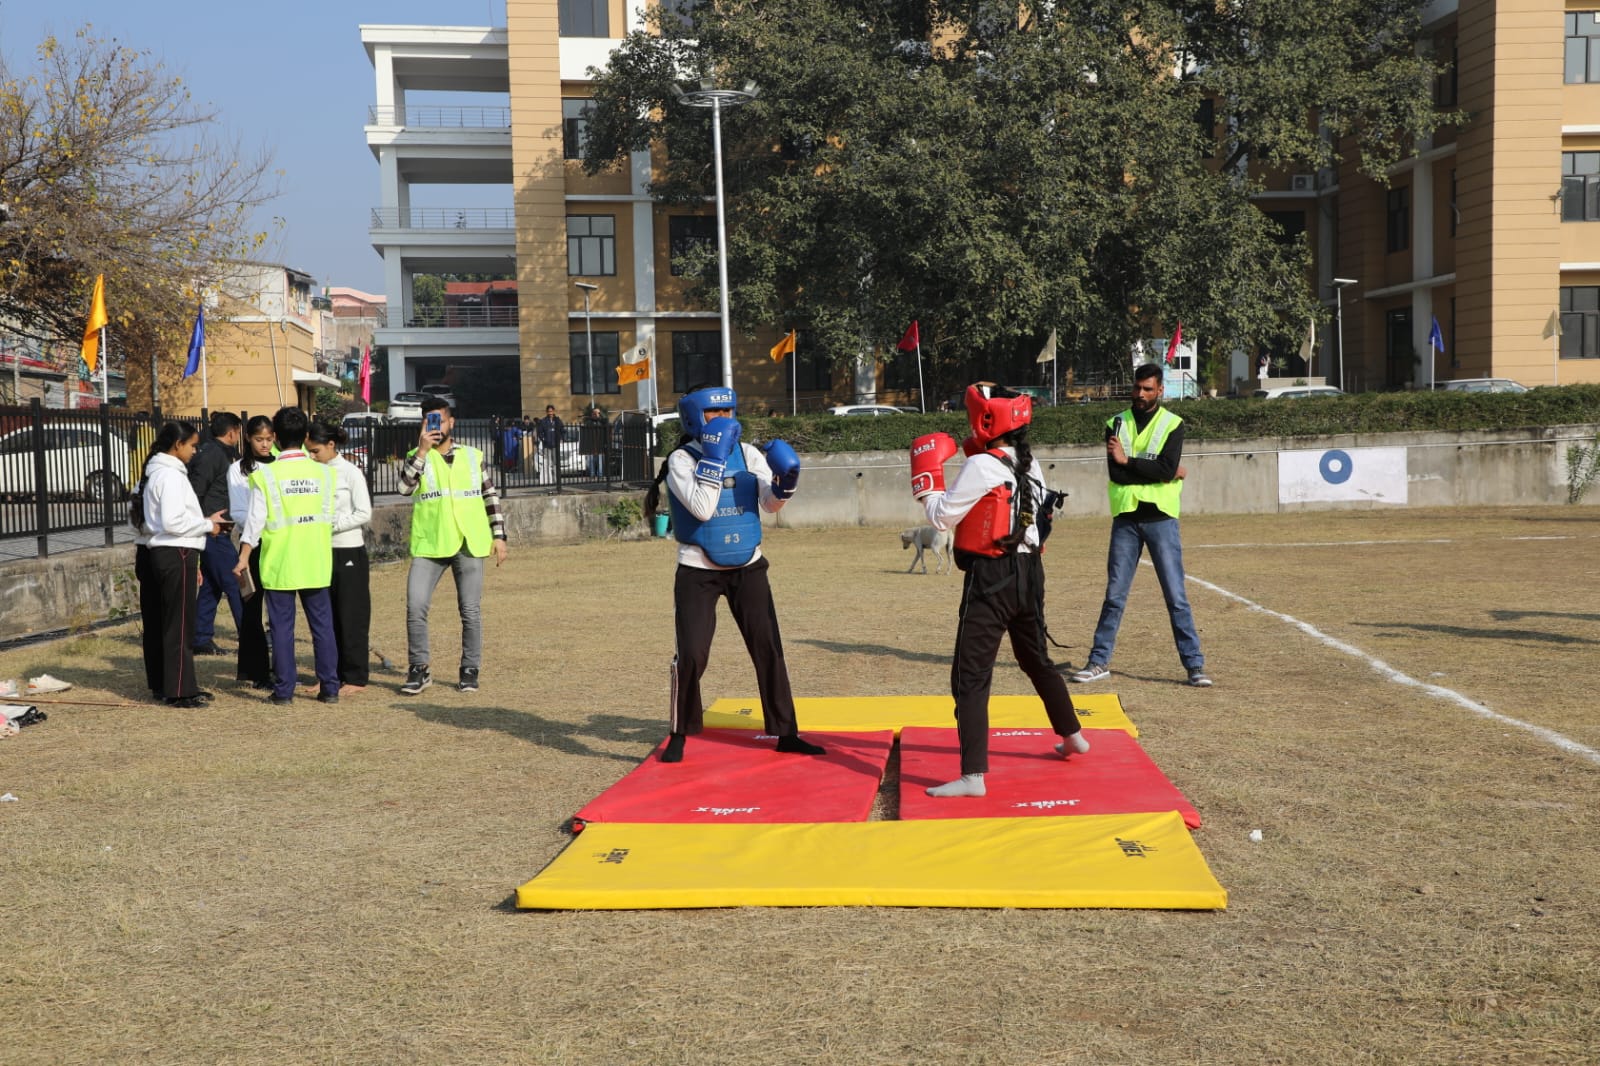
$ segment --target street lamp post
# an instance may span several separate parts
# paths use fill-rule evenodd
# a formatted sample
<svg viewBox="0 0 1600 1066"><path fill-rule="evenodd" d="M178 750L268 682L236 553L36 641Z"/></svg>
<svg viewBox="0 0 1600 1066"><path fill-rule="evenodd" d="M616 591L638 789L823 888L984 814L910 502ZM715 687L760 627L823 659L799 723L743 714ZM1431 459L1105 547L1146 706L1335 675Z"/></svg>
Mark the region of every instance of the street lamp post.
<svg viewBox="0 0 1600 1066"><path fill-rule="evenodd" d="M700 80L699 89L686 92L674 83L672 90L677 100L687 106L711 109L713 120L713 139L716 199L723 386L731 389L733 384L727 265L726 231L723 182L720 113L723 108L740 106L755 99L759 91L753 82L747 81L742 89L717 88L713 78L705 77Z"/></svg>
<svg viewBox="0 0 1600 1066"><path fill-rule="evenodd" d="M593 369L593 354L590 299L590 294L598 289L597 285L580 281L574 284L583 291L586 334L586 377L591 410L595 405L595 395Z"/></svg>
<svg viewBox="0 0 1600 1066"><path fill-rule="evenodd" d="M1345 370L1345 354L1343 348L1342 317L1342 292L1343 288L1357 283L1357 279L1341 278L1332 278L1330 283L1334 290L1336 299L1336 329L1339 365L1339 386L1341 390L1345 390L1346 377Z"/></svg>

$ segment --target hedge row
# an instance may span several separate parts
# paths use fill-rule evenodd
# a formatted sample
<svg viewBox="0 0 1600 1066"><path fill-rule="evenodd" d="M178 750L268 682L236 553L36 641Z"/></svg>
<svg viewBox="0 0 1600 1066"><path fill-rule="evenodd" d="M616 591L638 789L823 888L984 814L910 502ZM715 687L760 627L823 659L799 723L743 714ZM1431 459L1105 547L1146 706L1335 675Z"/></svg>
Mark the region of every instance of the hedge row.
<svg viewBox="0 0 1600 1066"><path fill-rule="evenodd" d="M1600 384L1537 388L1521 394L1442 392L1365 393L1341 397L1288 400L1185 400L1169 405L1184 419L1189 440L1311 437L1345 433L1499 430L1600 423ZM960 439L969 433L964 413L904 414L878 417L838 416L822 413L774 418L742 417L745 440L759 441L782 437L803 453L905 450L918 435L942 430ZM1036 444L1090 444L1103 440L1105 421L1126 407L1120 403L1098 403L1036 408L1031 437ZM663 451L670 449L675 439L663 440Z"/></svg>

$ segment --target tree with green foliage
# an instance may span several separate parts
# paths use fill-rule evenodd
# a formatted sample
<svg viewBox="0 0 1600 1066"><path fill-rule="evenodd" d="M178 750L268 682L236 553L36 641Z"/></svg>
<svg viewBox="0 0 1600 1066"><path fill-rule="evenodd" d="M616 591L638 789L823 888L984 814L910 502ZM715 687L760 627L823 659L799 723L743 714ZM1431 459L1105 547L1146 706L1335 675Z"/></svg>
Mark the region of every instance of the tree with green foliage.
<svg viewBox="0 0 1600 1066"><path fill-rule="evenodd" d="M1126 365L1131 343L1155 324L1175 323L1214 347L1295 341L1318 306L1308 280L1308 254L1249 201L1261 181L1246 163L1314 171L1352 153L1373 177L1442 121L1429 96L1439 63L1415 50L1422 0L1261 0L1248 4L1163 0L1137 5L1095 0L1070 5L1037 0L746 0L652 11L653 31L630 34L595 79L584 161L591 174L616 165L629 151L654 148L659 174L652 193L668 203L701 205L712 187L709 116L675 101L674 88L708 77L725 87L757 82L759 96L722 117L731 305L740 328L800 329L840 366L875 348L887 355L911 319L920 319L932 390L944 390L983 374L1005 380L1027 370L1052 327L1059 330L1061 357L1090 372ZM715 300L715 259L701 252L679 260L699 277L697 296ZM1208 128L1196 120L1210 106L1219 118Z"/></svg>

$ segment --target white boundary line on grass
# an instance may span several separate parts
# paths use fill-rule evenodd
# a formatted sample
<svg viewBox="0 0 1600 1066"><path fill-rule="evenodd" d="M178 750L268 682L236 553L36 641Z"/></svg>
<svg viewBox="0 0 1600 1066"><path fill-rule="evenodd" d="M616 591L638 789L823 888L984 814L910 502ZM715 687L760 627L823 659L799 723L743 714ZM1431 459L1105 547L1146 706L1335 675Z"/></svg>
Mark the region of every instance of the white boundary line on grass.
<svg viewBox="0 0 1600 1066"><path fill-rule="evenodd" d="M1600 766L1600 752L1552 730L1499 713L1449 688L1421 681L1394 668L1362 650L1328 635L1310 624L1283 613L1270 609L1205 580L1188 575L1187 580L1231 600L1293 626L1326 646L1363 661L1381 675L1398 684L1414 687L1429 695L1454 704L1485 719L1522 730L1568 753Z"/></svg>

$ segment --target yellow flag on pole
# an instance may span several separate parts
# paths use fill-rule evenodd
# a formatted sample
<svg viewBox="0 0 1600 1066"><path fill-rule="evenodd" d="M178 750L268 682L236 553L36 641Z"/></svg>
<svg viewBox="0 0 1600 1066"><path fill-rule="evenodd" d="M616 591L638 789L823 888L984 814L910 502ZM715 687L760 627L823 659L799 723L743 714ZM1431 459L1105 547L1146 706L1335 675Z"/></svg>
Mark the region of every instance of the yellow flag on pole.
<svg viewBox="0 0 1600 1066"><path fill-rule="evenodd" d="M649 377L649 362L644 362L630 364L626 363L620 364L615 368L619 385L642 381Z"/></svg>
<svg viewBox="0 0 1600 1066"><path fill-rule="evenodd" d="M795 352L797 335L792 329L788 334L783 337L777 344L770 349L771 358L776 362L781 362L785 356Z"/></svg>
<svg viewBox="0 0 1600 1066"><path fill-rule="evenodd" d="M97 277L93 292L90 311L82 342L81 354L91 373L95 372L98 360L100 344L100 330L108 324L109 320L106 308L104 289L104 277L101 273Z"/></svg>

